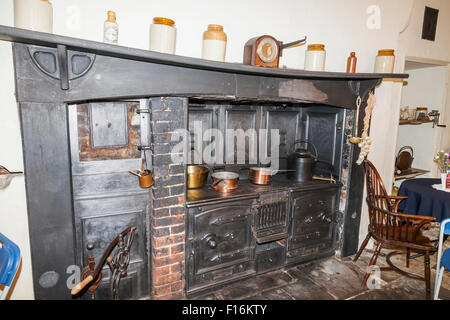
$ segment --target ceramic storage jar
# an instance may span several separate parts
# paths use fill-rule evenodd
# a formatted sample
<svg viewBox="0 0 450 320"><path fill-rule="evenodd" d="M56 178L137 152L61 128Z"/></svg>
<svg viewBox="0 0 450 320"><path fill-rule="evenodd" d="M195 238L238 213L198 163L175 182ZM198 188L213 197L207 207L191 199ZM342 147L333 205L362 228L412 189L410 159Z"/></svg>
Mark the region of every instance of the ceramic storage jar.
<svg viewBox="0 0 450 320"><path fill-rule="evenodd" d="M325 46L322 44L310 44L312 45L308 45L307 50L305 54L305 63L304 68L305 70L314 71L324 71L325 67L325 63L326 55Z"/></svg>
<svg viewBox="0 0 450 320"><path fill-rule="evenodd" d="M379 50L375 62L374 72L377 73L392 73L394 69L395 58L394 51L395 50L390 49L386 49L384 50Z"/></svg>
<svg viewBox="0 0 450 320"><path fill-rule="evenodd" d="M29 29L29 30L50 33L54 32L53 31L53 8L51 3L47 0L14 0L14 26L18 28Z"/></svg>
<svg viewBox="0 0 450 320"><path fill-rule="evenodd" d="M227 41L227 37L223 30L222 25L210 24L207 29L203 34L202 59L205 59L219 61L225 61L226 47Z"/></svg>
<svg viewBox="0 0 450 320"><path fill-rule="evenodd" d="M150 25L150 39L149 50L156 51L164 53L175 54L176 42L176 33L175 22L171 19L159 17L155 17L153 20L153 24Z"/></svg>

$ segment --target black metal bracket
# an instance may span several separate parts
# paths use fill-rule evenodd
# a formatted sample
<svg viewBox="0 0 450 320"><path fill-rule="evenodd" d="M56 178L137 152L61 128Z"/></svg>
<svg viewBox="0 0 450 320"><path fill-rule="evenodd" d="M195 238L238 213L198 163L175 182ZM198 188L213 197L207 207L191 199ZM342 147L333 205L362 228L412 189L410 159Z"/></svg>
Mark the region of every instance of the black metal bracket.
<svg viewBox="0 0 450 320"><path fill-rule="evenodd" d="M153 151L151 146L137 146L137 149L140 151L144 150L144 151L148 150Z"/></svg>
<svg viewBox="0 0 450 320"><path fill-rule="evenodd" d="M60 85L62 90L69 90L69 80L73 80L81 77L89 71L95 60L95 54L80 52L71 50L67 50L67 46L58 44L55 48L44 47L33 45L28 45L27 48L34 63L41 71L52 78L60 80Z"/></svg>
<svg viewBox="0 0 450 320"><path fill-rule="evenodd" d="M360 96L360 90L361 82L359 81L351 80L349 81L348 82L348 86L353 93L357 96Z"/></svg>
<svg viewBox="0 0 450 320"><path fill-rule="evenodd" d="M69 76L68 63L67 50L66 46L57 44L57 51L59 67L60 79L61 89L64 90L68 90L69 88Z"/></svg>
<svg viewBox="0 0 450 320"><path fill-rule="evenodd" d="M149 114L147 113L150 113L149 109L137 109L136 112L138 114L145 113Z"/></svg>

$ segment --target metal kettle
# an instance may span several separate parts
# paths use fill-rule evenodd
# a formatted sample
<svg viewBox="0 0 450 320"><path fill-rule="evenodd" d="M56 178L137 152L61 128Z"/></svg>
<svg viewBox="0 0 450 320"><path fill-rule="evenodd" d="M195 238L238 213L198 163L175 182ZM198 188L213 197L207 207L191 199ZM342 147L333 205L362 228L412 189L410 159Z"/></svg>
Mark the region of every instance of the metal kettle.
<svg viewBox="0 0 450 320"><path fill-rule="evenodd" d="M287 158L287 165L289 170L296 170L288 173L288 178L300 182L312 181L314 168L318 160L318 155L316 147L310 142L306 140L298 140L291 145L290 152ZM293 147L298 144L305 144L306 148L300 147L294 151ZM308 145L313 146L314 154L310 153L307 149Z"/></svg>

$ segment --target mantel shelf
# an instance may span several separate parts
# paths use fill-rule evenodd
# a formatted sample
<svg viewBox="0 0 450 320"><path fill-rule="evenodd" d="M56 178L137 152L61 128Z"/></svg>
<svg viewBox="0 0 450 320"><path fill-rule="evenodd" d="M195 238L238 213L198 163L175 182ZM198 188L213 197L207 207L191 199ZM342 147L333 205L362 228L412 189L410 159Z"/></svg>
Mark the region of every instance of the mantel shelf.
<svg viewBox="0 0 450 320"><path fill-rule="evenodd" d="M172 54L168 54L152 51L99 42L63 36L0 25L0 40L55 48L59 45L66 46L68 49L83 52L128 59L150 62L161 64L204 70L212 70L221 72L287 78L324 79L358 80L371 79L397 79L394 81L399 81L409 76L408 74L380 73L359 73L307 71L299 69L293 69L271 68L251 66L240 63L236 63L220 62Z"/></svg>

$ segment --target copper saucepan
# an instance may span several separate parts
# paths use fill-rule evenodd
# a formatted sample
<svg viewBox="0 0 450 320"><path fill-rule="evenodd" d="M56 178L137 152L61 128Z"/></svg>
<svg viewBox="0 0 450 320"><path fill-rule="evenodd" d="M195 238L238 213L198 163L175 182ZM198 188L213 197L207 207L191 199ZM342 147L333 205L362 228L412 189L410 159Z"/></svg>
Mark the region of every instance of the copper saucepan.
<svg viewBox="0 0 450 320"><path fill-rule="evenodd" d="M211 186L215 189L214 190L219 192L226 193L231 192L237 189L238 187L239 174L232 172L224 171L220 171L222 172L216 172L212 174L213 185Z"/></svg>
<svg viewBox="0 0 450 320"><path fill-rule="evenodd" d="M132 170L128 170L128 172L139 177L139 184L141 188L148 188L152 186L153 185L152 172L151 170L145 168L145 161L146 160L142 159L142 166L141 171L137 172L136 172Z"/></svg>
<svg viewBox="0 0 450 320"><path fill-rule="evenodd" d="M271 183L271 179L272 175L276 172L285 172L296 171L294 170L276 170L278 171L273 170L269 167L250 167L249 170L249 179L251 183L261 185L267 185Z"/></svg>

